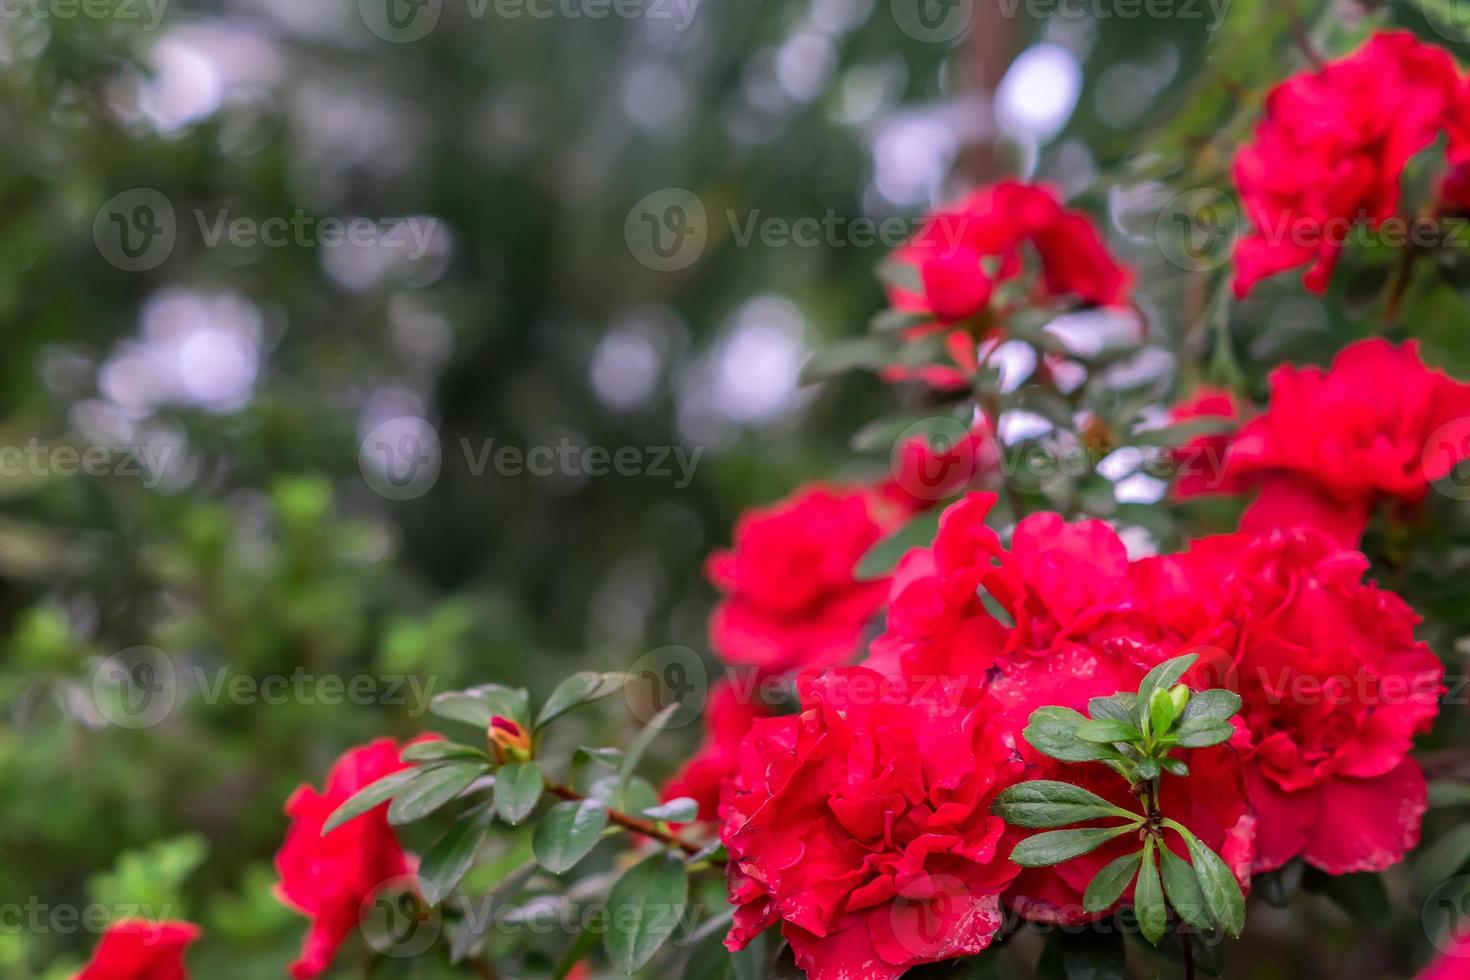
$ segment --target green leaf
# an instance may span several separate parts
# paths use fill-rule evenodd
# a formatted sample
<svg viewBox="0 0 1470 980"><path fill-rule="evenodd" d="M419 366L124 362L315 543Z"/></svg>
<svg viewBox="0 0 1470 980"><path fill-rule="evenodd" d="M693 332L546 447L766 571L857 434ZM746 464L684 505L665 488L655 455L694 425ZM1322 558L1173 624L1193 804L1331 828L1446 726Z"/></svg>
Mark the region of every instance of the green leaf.
<svg viewBox="0 0 1470 980"><path fill-rule="evenodd" d="M1194 870L1189 863L1180 858L1167 846L1160 846L1162 879L1165 891L1171 905L1185 922L1198 929L1207 931L1214 928L1215 922L1207 906Z"/></svg>
<svg viewBox="0 0 1470 980"><path fill-rule="evenodd" d="M1086 722L1076 729L1076 737L1088 742L1101 743L1130 742L1142 740L1142 733L1132 725L1112 719L1100 719Z"/></svg>
<svg viewBox="0 0 1470 980"><path fill-rule="evenodd" d="M608 899L608 930L604 938L604 945L614 968L623 974L630 975L643 968L678 927L687 903L688 883L683 862L671 852L662 851L647 858L624 874L614 885Z"/></svg>
<svg viewBox="0 0 1470 980"><path fill-rule="evenodd" d="M1366 872L1331 875L1309 868L1304 875L1304 888L1325 895L1361 924L1380 925L1392 912L1392 905L1384 884L1384 876L1378 873Z"/></svg>
<svg viewBox="0 0 1470 980"><path fill-rule="evenodd" d="M1470 859L1470 823L1462 823L1453 827L1422 850L1413 860L1413 877L1416 885L1421 892L1427 893L1435 885L1459 871Z"/></svg>
<svg viewBox="0 0 1470 980"><path fill-rule="evenodd" d="M1116 859L1100 870L1086 888L1083 899L1083 909L1091 914L1105 911L1114 905L1133 880L1140 866L1143 854L1142 850Z"/></svg>
<svg viewBox="0 0 1470 980"><path fill-rule="evenodd" d="M457 823L423 856L418 873L424 898L431 905L439 905L451 892L472 866L475 856L488 829L486 814L476 814Z"/></svg>
<svg viewBox="0 0 1470 980"><path fill-rule="evenodd" d="M571 675L555 689L542 707L534 727L539 729L558 717L582 705L594 702L617 692L627 683L628 675L622 672L605 672L586 671Z"/></svg>
<svg viewBox="0 0 1470 980"><path fill-rule="evenodd" d="M1108 697L1094 697L1088 701L1088 712L1093 719L1109 719L1126 723L1133 727L1134 710L1136 699L1133 694L1119 693Z"/></svg>
<svg viewBox="0 0 1470 980"><path fill-rule="evenodd" d="M1299 856L1280 868L1273 871L1256 875L1253 879L1253 890L1272 906L1279 909L1287 908L1292 897L1301 887L1305 867L1303 859Z"/></svg>
<svg viewBox="0 0 1470 980"><path fill-rule="evenodd" d="M532 840L533 852L538 862L550 872L560 874L569 870L579 862L596 846L608 821L607 808L594 798L580 801L568 801L559 803L549 809L534 829Z"/></svg>
<svg viewBox="0 0 1470 980"><path fill-rule="evenodd" d="M944 508L934 507L914 518L898 530L873 544L859 561L853 573L855 578L862 581L870 581L890 575L901 558L914 548L925 547L932 543L937 533L939 517Z"/></svg>
<svg viewBox="0 0 1470 980"><path fill-rule="evenodd" d="M1229 740L1234 735L1235 729L1229 721L1204 720L1184 723L1174 734L1179 746L1187 748L1200 748L1220 744Z"/></svg>
<svg viewBox="0 0 1470 980"><path fill-rule="evenodd" d="M620 767L623 756L622 751L614 747L593 747L581 746L575 752L573 758L573 766L577 765L585 760L596 761L613 768Z"/></svg>
<svg viewBox="0 0 1470 980"><path fill-rule="evenodd" d="M1011 860L1024 867L1044 867L1054 865L1091 852L1107 841L1135 830L1139 824L1135 823L1109 828L1083 828L1048 832L1032 836L1020 842L1011 853Z"/></svg>
<svg viewBox="0 0 1470 980"><path fill-rule="evenodd" d="M799 382L806 384L829 379L850 371L863 369L874 370L893 362L898 352L899 338L889 335L870 335L848 338L834 342L815 351L802 368Z"/></svg>
<svg viewBox="0 0 1470 980"><path fill-rule="evenodd" d="M1155 690L1149 705L1151 729L1156 734L1168 733L1182 708L1177 703L1173 695L1174 688L1166 689L1160 688Z"/></svg>
<svg viewBox="0 0 1470 980"><path fill-rule="evenodd" d="M416 777L395 795L388 811L388 822L396 827L426 817L457 797L479 777L489 772L489 767L483 763L449 763L431 768L416 770Z"/></svg>
<svg viewBox="0 0 1470 980"><path fill-rule="evenodd" d="M1096 761L1117 757L1117 753L1108 746L1084 742L1077 738L1077 730L1089 720L1071 708L1049 706L1038 709L1031 714L1023 735L1027 742L1042 753L1058 760L1072 762Z"/></svg>
<svg viewBox="0 0 1470 980"><path fill-rule="evenodd" d="M483 730L487 729L493 717L498 715L522 722L526 720L529 710L528 695L525 690L508 688L501 685L490 684L462 691L440 693L430 700L430 710L437 716L469 724Z"/></svg>
<svg viewBox="0 0 1470 980"><path fill-rule="evenodd" d="M419 774L423 770L415 768L402 770L383 777L359 791L339 806L330 816L323 826L322 835L329 833L346 822L372 810L388 801Z"/></svg>
<svg viewBox="0 0 1470 980"><path fill-rule="evenodd" d="M497 771L494 793L494 808L502 819L513 825L523 822L534 809L543 791L545 780L540 766L534 762L507 764Z"/></svg>
<svg viewBox="0 0 1470 980"><path fill-rule="evenodd" d="M1241 710L1241 701L1240 696L1231 691L1217 688L1193 693L1181 717L1182 724L1206 720L1227 721Z"/></svg>
<svg viewBox="0 0 1470 980"><path fill-rule="evenodd" d="M467 745L441 740L433 740L414 743L405 747L400 754L401 761L419 763L453 761L490 761L488 754L476 748Z"/></svg>
<svg viewBox="0 0 1470 980"><path fill-rule="evenodd" d="M626 809L626 785L644 754L653 741L663 730L664 725L683 705L676 701L666 707L651 719L648 723L631 741L625 753L619 772L622 788L618 798L625 804L617 809Z"/></svg>
<svg viewBox="0 0 1470 980"><path fill-rule="evenodd" d="M991 808L992 812L1010 825L1028 828L1052 828L1099 818L1122 816L1131 820L1138 816L1081 787L1058 781L1036 780L1017 784L998 795Z"/></svg>
<svg viewBox="0 0 1470 980"><path fill-rule="evenodd" d="M653 820L680 823L685 823L695 820L698 814L698 804L694 799L686 797L680 797L640 811L643 816Z"/></svg>
<svg viewBox="0 0 1470 980"><path fill-rule="evenodd" d="M1139 686L1136 703L1139 711L1144 710L1150 705L1154 690L1166 690L1173 687L1198 658L1198 654L1188 654L1165 661L1156 666L1145 675ZM1141 725L1143 720L1140 716L1136 720Z"/></svg>
<svg viewBox="0 0 1470 980"><path fill-rule="evenodd" d="M1172 820L1164 820L1165 825L1173 829L1183 837L1189 850L1191 861L1208 909L1215 920L1230 935L1238 937L1244 924L1244 899L1236 879L1222 858L1186 828Z"/></svg>
<svg viewBox="0 0 1470 980"><path fill-rule="evenodd" d="M1092 929L1075 932L1059 929L1052 932L1036 969L1037 980L1127 980L1126 951L1121 931ZM997 970L993 975L999 977Z"/></svg>
<svg viewBox="0 0 1470 980"><path fill-rule="evenodd" d="M1164 770L1178 777L1187 777L1190 772L1188 765L1176 758L1166 757L1158 760Z"/></svg>
<svg viewBox="0 0 1470 980"><path fill-rule="evenodd" d="M876 277L886 285L893 286L912 292L922 292L923 288L918 268L911 263L899 261L891 258L882 262L876 269Z"/></svg>
<svg viewBox="0 0 1470 980"><path fill-rule="evenodd" d="M1166 931L1168 917L1155 860L1154 843L1152 838L1145 843L1142 862L1135 888L1134 901L1134 911L1142 936L1156 946Z"/></svg>
<svg viewBox="0 0 1470 980"><path fill-rule="evenodd" d="M915 312L893 309L887 309L880 312L869 320L869 331L873 333L886 333L901 332L914 326L920 325L933 318Z"/></svg>

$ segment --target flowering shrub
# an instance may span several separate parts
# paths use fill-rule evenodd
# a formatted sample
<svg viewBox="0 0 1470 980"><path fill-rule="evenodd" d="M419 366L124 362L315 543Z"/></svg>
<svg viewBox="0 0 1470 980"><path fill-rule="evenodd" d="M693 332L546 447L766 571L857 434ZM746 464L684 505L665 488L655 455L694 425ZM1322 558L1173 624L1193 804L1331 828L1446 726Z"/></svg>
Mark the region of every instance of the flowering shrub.
<svg viewBox="0 0 1470 980"><path fill-rule="evenodd" d="M1226 336L1207 384L1143 414L1097 403L1111 363L1143 342L1142 312L1127 307L1135 275L1116 258L1091 219L1042 186L1003 180L931 215L883 269L892 309L875 317L869 356L818 355L813 378L862 366L940 406L933 424L895 439L890 476L867 483L810 486L741 518L706 570L720 598L710 621L710 648L730 674L703 693L704 740L659 792L636 774L646 750L691 693L657 672L576 674L533 711L527 693L492 685L438 697L435 711L479 730L479 739L372 745L340 760L323 796L305 788L288 808L296 822L279 860L284 896L316 921L296 976L316 975L385 880L408 878L412 915L448 914L451 958L479 964L510 954L449 899L474 871L492 827L535 821L529 862L498 873L495 897L521 892L536 875L570 876L609 847L616 880L567 885L607 895L604 961L627 974L654 963L742 957L742 975L767 975L784 956L810 978L893 978L930 963L985 958L1050 924L1061 962L1116 963L1125 931L1195 975L1231 936L1249 943L1248 895L1279 903L1304 883L1393 868L1418 844L1429 794L1413 743L1439 716L1445 665L1415 633L1420 618L1359 549L1376 513L1398 538L1422 516L1429 490L1469 456L1470 385L1428 365L1425 345L1374 338L1347 343L1329 367L1280 364L1263 399L1237 387ZM1444 131L1460 163L1462 77L1448 51L1392 31L1341 58L1280 83L1233 168L1252 229L1216 280L1243 295L1269 275L1308 263L1307 287L1325 290L1342 247L1305 247L1276 235L1282 223L1380 222L1395 214L1408 161ZM1118 522L1119 496L1093 511L1096 485L1020 472L1021 437L1004 437L1008 412L1047 403L1053 456L1070 445L1099 458L1131 445L1161 447L1172 483L1155 507L1226 497L1239 520L1167 545ZM624 747L568 749L552 728L576 708L621 692L647 726ZM416 880L391 828L452 808L458 815L419 863ZM1127 324L1120 346L1051 327L1077 313ZM1007 383L993 359L1016 342L1031 349L1030 379ZM596 952L591 932L563 959L560 976ZM702 907L717 881L729 911ZM1114 941L1077 943L1079 927Z"/></svg>

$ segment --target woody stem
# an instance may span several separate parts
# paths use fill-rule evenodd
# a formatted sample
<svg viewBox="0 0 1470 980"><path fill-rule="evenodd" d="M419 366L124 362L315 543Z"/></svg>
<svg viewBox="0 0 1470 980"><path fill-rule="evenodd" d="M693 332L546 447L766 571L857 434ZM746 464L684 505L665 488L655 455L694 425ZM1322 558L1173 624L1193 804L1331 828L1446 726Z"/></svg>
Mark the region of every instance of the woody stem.
<svg viewBox="0 0 1470 980"><path fill-rule="evenodd" d="M696 855L703 849L699 845L686 841L674 834L662 829L652 822L609 807L607 810L609 821L630 832L659 841L667 846L678 849L689 855ZM577 802L585 800L585 796L565 786L547 779L545 783L546 791L563 800ZM724 865L724 858L710 857L711 863Z"/></svg>

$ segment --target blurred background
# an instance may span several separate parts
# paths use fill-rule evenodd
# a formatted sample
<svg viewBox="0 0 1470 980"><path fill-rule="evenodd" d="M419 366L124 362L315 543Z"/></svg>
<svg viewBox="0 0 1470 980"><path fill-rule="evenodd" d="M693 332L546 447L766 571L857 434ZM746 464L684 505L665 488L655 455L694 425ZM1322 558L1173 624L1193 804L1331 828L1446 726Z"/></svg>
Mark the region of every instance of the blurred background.
<svg viewBox="0 0 1470 980"><path fill-rule="evenodd" d="M1143 144L1169 154L1240 107L1204 51L1261 85L1286 72L1290 33L1266 2L1195 3L1171 17L1125 18L1063 0L749 0L360 0L17 0L0 11L0 548L0 896L38 910L0 927L0 976L64 977L85 958L97 935L47 916L57 908L146 902L203 923L208 937L189 958L198 977L281 977L305 926L270 894L286 797L352 743L430 728L421 695L489 681L528 685L538 697L576 668L621 668L668 644L707 654L704 624L714 597L699 569L743 508L781 496L803 481L881 475L888 457L848 451L854 430L915 396L860 374L814 388L798 383L803 362L822 343L859 332L884 301L873 270L924 210L1001 173L1050 180L1098 217L1116 251L1138 269L1157 343L1133 365L1161 392L1180 384L1207 345L1182 329L1206 302L1196 280L1154 242L1158 208L1177 192ZM1242 343L1274 321L1321 335L1338 327L1283 288L1263 291ZM109 670L174 671L167 704L139 712L110 698ZM1205 181L1222 181L1228 158L1191 160ZM357 695L322 688L322 677L367 679ZM286 677L291 694L271 697L260 679Z"/></svg>

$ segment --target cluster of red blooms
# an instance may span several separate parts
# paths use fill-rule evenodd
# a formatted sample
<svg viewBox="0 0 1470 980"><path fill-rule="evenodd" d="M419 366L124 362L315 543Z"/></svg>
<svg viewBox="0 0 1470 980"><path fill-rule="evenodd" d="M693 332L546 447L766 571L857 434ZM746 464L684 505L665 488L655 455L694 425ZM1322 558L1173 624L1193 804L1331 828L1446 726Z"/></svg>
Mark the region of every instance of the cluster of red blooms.
<svg viewBox="0 0 1470 980"><path fill-rule="evenodd" d="M1235 292L1243 297L1263 278L1311 263L1303 281L1310 290L1324 291L1351 228L1360 222L1375 228L1396 213L1404 168L1411 158L1446 132L1450 169L1441 185L1441 207L1458 212L1470 207L1470 85L1446 50L1422 43L1408 32L1379 32L1353 54L1313 71L1291 76L1271 92L1253 142L1239 150L1234 173L1244 208L1254 227L1235 253Z"/></svg>
<svg viewBox="0 0 1470 980"><path fill-rule="evenodd" d="M1427 791L1410 742L1437 717L1443 665L1414 635L1417 617L1399 597L1364 580L1368 561L1355 549L1374 507L1391 500L1404 513L1470 452L1470 387L1425 366L1415 345L1369 340L1346 348L1329 369L1282 366L1272 375L1270 403L1258 412L1227 392L1208 390L1175 409L1175 418L1226 417L1238 428L1185 446L1176 494L1256 493L1238 533L1199 540L1182 553L1133 560L1109 524L1042 513L1021 520L1007 546L985 522L994 497L970 492L944 512L933 545L909 552L889 578L862 582L853 573L862 554L917 512L964 493L997 464L994 440L985 424L951 447L911 439L896 450L893 479L877 485L807 488L738 522L732 548L712 556L706 572L723 597L711 620L711 644L724 663L766 675L798 676L799 713L781 716L723 683L711 692L705 742L664 793L698 800L701 820L717 821L730 858L731 949L777 924L812 978L894 978L915 965L978 952L994 939L1006 908L1028 919L1075 924L1105 915L1082 910L1085 885L1127 845L1121 841L1051 868L1023 870L1008 859L1018 836L989 811L997 792L1024 779L1063 778L1126 805L1130 788L1103 766L1070 766L1036 753L1020 736L1032 710L1135 689L1148 668L1185 652L1201 655L1184 681L1196 688L1230 686L1244 702L1230 743L1185 754L1192 776L1164 782L1160 807L1223 856L1242 883L1298 858L1330 874L1387 869L1416 844ZM1410 157L1448 131L1451 171L1442 188L1443 207L1470 205L1470 94L1450 55L1401 33L1383 33L1346 59L1288 79L1270 94L1263 123L1235 162L1241 197L1255 228L1237 250L1236 291L1243 294L1263 277L1309 263L1308 288L1324 289L1342 244L1280 233L1295 222L1382 222L1397 209L1400 177ZM932 216L894 259L917 271L917 287L891 289L893 307L919 316L911 340L942 333L951 363L889 372L940 387L965 386L1014 307L1125 304L1131 280L1084 215L1064 208L1047 188L1004 181ZM344 754L320 791L305 785L286 804L291 826L277 859L281 899L313 920L292 976L304 980L324 973L375 891L414 870L380 807L321 835L327 816L360 789L403 767L396 743L382 739ZM79 980L181 980L195 925L131 921L112 927ZM861 666L851 666L881 610L887 622Z"/></svg>

